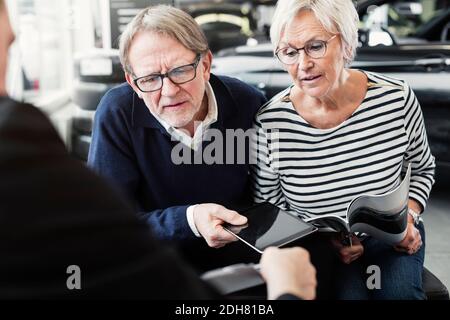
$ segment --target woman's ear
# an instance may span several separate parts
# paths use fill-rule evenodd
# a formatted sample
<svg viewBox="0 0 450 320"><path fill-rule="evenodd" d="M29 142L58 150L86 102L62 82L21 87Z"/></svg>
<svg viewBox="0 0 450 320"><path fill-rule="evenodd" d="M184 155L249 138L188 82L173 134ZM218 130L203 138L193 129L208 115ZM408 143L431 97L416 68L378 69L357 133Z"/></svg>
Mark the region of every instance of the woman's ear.
<svg viewBox="0 0 450 320"><path fill-rule="evenodd" d="M352 51L349 45L345 45L347 44L342 40L340 41L341 45L342 58L344 61L344 65L347 65L349 60L348 58L352 56Z"/></svg>

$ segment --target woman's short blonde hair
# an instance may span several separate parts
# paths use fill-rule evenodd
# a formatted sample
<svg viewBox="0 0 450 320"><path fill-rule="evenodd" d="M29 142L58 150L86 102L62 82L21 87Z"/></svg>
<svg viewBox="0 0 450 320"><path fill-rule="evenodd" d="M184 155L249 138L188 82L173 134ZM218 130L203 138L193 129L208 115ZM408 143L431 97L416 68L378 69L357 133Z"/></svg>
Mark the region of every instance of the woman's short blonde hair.
<svg viewBox="0 0 450 320"><path fill-rule="evenodd" d="M274 47L274 52L277 49L286 26L290 24L301 10L311 10L327 32L334 34L338 33L341 36L345 62L347 66L352 62L355 56L358 43L358 32L359 18L355 6L351 0L278 0L272 22L270 31L271 41Z"/></svg>
<svg viewBox="0 0 450 320"><path fill-rule="evenodd" d="M170 37L180 42L183 46L197 54L205 54L209 49L205 35L193 18L185 12L179 9L165 5L157 5L148 7L139 12L128 25L120 37L119 49L121 64L126 73L133 74L132 68L129 62L129 51L132 42L136 34L141 31L148 31L153 32Z"/></svg>

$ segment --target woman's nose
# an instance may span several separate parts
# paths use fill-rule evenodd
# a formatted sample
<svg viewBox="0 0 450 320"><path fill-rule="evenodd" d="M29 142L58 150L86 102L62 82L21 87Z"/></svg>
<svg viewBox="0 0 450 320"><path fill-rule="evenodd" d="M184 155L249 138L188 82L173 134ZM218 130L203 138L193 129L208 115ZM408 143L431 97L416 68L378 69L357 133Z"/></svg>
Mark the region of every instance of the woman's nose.
<svg viewBox="0 0 450 320"><path fill-rule="evenodd" d="M312 58L307 55L304 51L300 51L299 53L298 60L298 68L301 70L306 70L310 69L313 65L313 61Z"/></svg>

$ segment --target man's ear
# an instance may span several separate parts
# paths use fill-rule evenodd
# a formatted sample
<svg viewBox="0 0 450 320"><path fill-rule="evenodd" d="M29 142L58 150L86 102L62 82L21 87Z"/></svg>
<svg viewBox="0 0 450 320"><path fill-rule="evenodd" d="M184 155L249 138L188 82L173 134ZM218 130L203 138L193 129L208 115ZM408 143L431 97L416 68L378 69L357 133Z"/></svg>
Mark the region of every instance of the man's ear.
<svg viewBox="0 0 450 320"><path fill-rule="evenodd" d="M125 78L127 82L132 88L138 96L141 100L142 98L142 94L140 90L138 89L134 83L132 76L130 74L126 72L125 74Z"/></svg>
<svg viewBox="0 0 450 320"><path fill-rule="evenodd" d="M210 77L212 62L213 57L211 52L209 49L208 52L202 57L201 62L203 66L203 76L205 80L205 81L209 81Z"/></svg>

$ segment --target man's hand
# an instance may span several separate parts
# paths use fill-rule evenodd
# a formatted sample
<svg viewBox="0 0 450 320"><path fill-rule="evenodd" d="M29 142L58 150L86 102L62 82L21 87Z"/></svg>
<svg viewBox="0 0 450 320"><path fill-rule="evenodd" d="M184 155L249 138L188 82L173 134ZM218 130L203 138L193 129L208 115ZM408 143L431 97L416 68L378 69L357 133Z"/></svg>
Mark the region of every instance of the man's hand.
<svg viewBox="0 0 450 320"><path fill-rule="evenodd" d="M353 233L351 236L351 241L352 245L348 246L343 244L343 239L342 234L332 238L332 244L338 254L341 261L346 264L349 264L359 258L364 252L364 247L356 236Z"/></svg>
<svg viewBox="0 0 450 320"><path fill-rule="evenodd" d="M247 223L247 217L240 215L235 211L229 210L222 206L221 205L208 203L209 204L200 204L195 207L193 214L194 218L194 222L199 232L204 238L210 247L217 248L223 247L228 243L239 240L237 238L223 228L222 225L225 222L235 225L242 225Z"/></svg>
<svg viewBox="0 0 450 320"><path fill-rule="evenodd" d="M260 263L262 276L267 283L268 299L275 299L284 294L293 294L300 298L307 300L315 299L317 282L316 277L316 271L314 267L311 263L309 253L303 248L297 247L282 249L274 247L269 247L263 253Z"/></svg>
<svg viewBox="0 0 450 320"><path fill-rule="evenodd" d="M422 241L420 233L418 229L416 228L412 219L410 220L411 217L407 217L409 218L407 228L407 232L405 238L395 246L393 247L396 251L408 253L410 255L414 254L420 249L422 245Z"/></svg>

